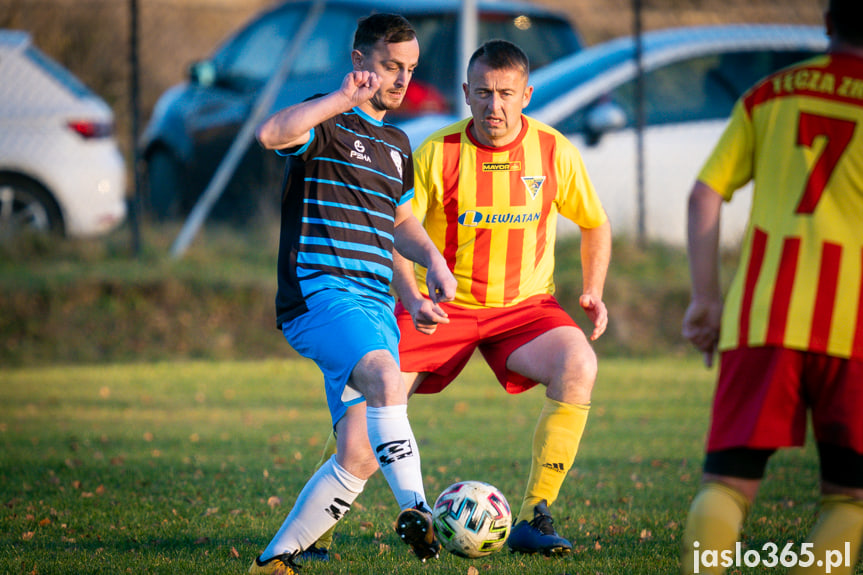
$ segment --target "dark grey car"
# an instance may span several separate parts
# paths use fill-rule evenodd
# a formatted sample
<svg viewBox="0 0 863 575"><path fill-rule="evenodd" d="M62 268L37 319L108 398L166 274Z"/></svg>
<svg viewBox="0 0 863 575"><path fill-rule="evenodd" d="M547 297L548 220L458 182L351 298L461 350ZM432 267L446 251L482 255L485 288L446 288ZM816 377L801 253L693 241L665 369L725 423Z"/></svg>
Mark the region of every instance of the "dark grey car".
<svg viewBox="0 0 863 575"><path fill-rule="evenodd" d="M250 111L259 92L280 64L313 3L309 0L283 3L258 15L217 49L210 59L192 64L188 81L167 90L157 103L142 139L142 152L147 169L150 208L156 217L169 218L187 214L207 185ZM397 12L408 18L417 30L422 55L401 110L387 118L395 122L427 113L446 113L455 109L457 89L463 76L457 53L460 0L333 0L326 3L325 11L293 65L288 79L275 100L274 110L314 95L337 89L350 64L349 54L356 20L373 12ZM528 3L478 0L478 42L501 37L515 42L526 51L535 70L561 57L579 51L582 45L578 34L565 16ZM283 169L274 154L265 154L254 144L250 146L222 197L213 209L213 217L243 222L278 201L278 191Z"/></svg>

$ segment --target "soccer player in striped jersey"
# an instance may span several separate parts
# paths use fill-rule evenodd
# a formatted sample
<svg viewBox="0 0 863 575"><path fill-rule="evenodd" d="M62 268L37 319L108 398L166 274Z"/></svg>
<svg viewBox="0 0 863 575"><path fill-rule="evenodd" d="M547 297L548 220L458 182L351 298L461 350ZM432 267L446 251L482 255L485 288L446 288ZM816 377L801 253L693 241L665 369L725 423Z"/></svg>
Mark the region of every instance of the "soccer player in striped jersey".
<svg viewBox="0 0 863 575"><path fill-rule="evenodd" d="M824 573L825 552L850 549L852 556L832 573L852 574L863 536L863 241L863 4L858 0L830 0L825 20L831 43L827 53L773 74L755 85L737 102L725 132L701 172L689 198L689 253L693 290L682 333L704 354L708 367L717 346L721 356L702 484L691 505L684 534L681 573L723 573L725 565L713 560L696 565L698 558L715 558L734 548L770 457L778 448L803 445L810 411L819 454L822 495L817 520L807 539L815 560L810 567L793 566L789 573ZM723 305L718 276L718 235L721 204L749 180L754 180L752 207L738 270Z"/></svg>
<svg viewBox="0 0 863 575"><path fill-rule="evenodd" d="M459 282L453 302L440 304L426 287L428 271L396 256L395 284L400 300L396 313L402 334L400 345L401 366L412 393L438 393L455 379L478 348L506 391L515 395L540 384L546 387L545 400L532 440L532 463L525 494L508 543L512 551L552 555L569 553L573 545L554 530L550 510L573 462L586 424L598 361L587 337L553 297L554 246L558 213L580 225L583 283L580 304L594 325L589 339L596 340L607 328L607 310L602 298L611 249L611 227L576 148L557 131L521 113L531 98L528 58L517 45L494 39L481 46L470 58L464 92L472 117L433 133L417 150L415 160L415 193L411 206Z"/></svg>
<svg viewBox="0 0 863 575"><path fill-rule="evenodd" d="M526 490L508 542L511 551L560 555L571 553L572 543L557 533L549 510L573 464L587 420L598 361L587 337L554 298L553 270L557 215L562 214L580 226L583 282L580 304L594 325L589 339L597 340L607 328L608 314L602 298L611 250L611 227L576 148L557 131L521 113L531 98L528 58L518 46L506 41L494 40L485 43L471 57L464 92L472 117L434 133L418 148L415 159L415 193L410 205L458 280L454 301L445 303L432 291L427 270L395 254L394 286L401 301L395 307L401 334L399 350L403 375L409 393L439 393L457 377L478 348L506 391L515 395L540 384L546 387L546 396L532 439L532 462ZM315 544L319 558L325 558L333 537L331 531ZM324 462L332 448L332 439L324 451Z"/></svg>
<svg viewBox="0 0 863 575"><path fill-rule="evenodd" d="M421 560L436 555L440 549L433 532L421 474L419 452L406 412L407 395L398 365L398 334L390 291L393 248L429 269L429 291L439 300L453 298L456 283L443 258L411 212L409 202L413 194L413 169L410 145L404 133L383 121L387 111L399 107L418 59L419 49L414 30L403 17L390 14L375 14L359 21L352 53L353 68L337 91L278 111L261 125L256 134L262 146L289 156L283 203L278 267L277 322L290 344L301 354L314 360L323 372L327 399L337 437L337 453L315 472L272 541L250 566L250 573L291 574L298 570L293 560L346 513L372 473L380 466L401 510L395 526L399 534Z"/></svg>

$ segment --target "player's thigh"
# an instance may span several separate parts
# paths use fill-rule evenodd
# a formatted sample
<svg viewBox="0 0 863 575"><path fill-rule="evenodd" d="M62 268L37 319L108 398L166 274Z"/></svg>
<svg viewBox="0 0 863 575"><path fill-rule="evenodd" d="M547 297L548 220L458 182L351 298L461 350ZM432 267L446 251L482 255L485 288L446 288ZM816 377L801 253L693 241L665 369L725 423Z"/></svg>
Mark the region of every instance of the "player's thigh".
<svg viewBox="0 0 863 575"><path fill-rule="evenodd" d="M559 326L545 332L514 350L507 359L507 368L540 383L550 385L559 382L570 385L591 386L595 380L597 371L597 361L596 356L584 333L577 326Z"/></svg>

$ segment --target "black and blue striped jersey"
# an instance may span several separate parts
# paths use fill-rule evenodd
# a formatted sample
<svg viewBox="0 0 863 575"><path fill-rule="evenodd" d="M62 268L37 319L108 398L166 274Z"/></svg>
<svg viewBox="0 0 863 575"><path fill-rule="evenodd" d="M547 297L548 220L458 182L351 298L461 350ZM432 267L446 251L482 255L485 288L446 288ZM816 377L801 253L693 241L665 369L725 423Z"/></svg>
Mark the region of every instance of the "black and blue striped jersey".
<svg viewBox="0 0 863 575"><path fill-rule="evenodd" d="M278 263L278 292L276 298L277 326L307 311L305 300L312 295L325 289L338 289L364 297L376 298L392 306L393 300L390 291L395 209L413 197L413 164L409 140L403 132L394 126L377 120L356 108L319 124L312 131L310 141L300 148L286 150L287 162L282 201L281 230Z"/></svg>

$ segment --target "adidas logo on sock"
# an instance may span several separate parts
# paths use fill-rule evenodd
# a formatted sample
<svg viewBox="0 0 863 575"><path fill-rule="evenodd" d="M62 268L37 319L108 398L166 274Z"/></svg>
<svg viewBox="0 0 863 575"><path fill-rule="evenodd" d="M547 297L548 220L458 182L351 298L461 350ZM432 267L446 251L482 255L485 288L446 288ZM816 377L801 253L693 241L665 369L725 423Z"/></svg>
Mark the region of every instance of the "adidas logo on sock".
<svg viewBox="0 0 863 575"><path fill-rule="evenodd" d="M565 468L564 464L562 463L545 463L544 462L543 467L560 473L564 472Z"/></svg>

